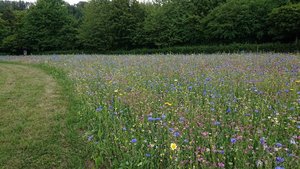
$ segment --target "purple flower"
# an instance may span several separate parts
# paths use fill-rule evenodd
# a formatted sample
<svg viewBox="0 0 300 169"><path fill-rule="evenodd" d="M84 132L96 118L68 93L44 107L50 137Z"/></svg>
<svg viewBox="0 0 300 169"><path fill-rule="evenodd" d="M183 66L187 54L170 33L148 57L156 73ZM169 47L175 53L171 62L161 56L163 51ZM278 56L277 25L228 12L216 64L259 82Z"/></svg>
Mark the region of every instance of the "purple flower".
<svg viewBox="0 0 300 169"><path fill-rule="evenodd" d="M190 87L189 85L188 90L191 91L193 87L191 85Z"/></svg>
<svg viewBox="0 0 300 169"><path fill-rule="evenodd" d="M104 107L100 106L95 110L98 112L103 110L103 108Z"/></svg>
<svg viewBox="0 0 300 169"><path fill-rule="evenodd" d="M169 128L169 131L172 132L174 131L174 128Z"/></svg>
<svg viewBox="0 0 300 169"><path fill-rule="evenodd" d="M280 147L282 147L282 144L280 143L276 143L275 146Z"/></svg>
<svg viewBox="0 0 300 169"><path fill-rule="evenodd" d="M285 169L285 168L280 166L276 166L275 169Z"/></svg>
<svg viewBox="0 0 300 169"><path fill-rule="evenodd" d="M236 138L231 138L230 140L232 144L235 144L237 140Z"/></svg>
<svg viewBox="0 0 300 169"><path fill-rule="evenodd" d="M149 157L152 156L148 153L144 155L147 157Z"/></svg>
<svg viewBox="0 0 300 169"><path fill-rule="evenodd" d="M180 117L179 121L180 123L184 122L185 118L184 117Z"/></svg>
<svg viewBox="0 0 300 169"><path fill-rule="evenodd" d="M214 124L214 125L219 126L221 123L219 121L215 121Z"/></svg>
<svg viewBox="0 0 300 169"><path fill-rule="evenodd" d="M230 113L231 112L231 108L227 108L226 113Z"/></svg>
<svg viewBox="0 0 300 169"><path fill-rule="evenodd" d="M156 120L150 116L149 118L148 116L148 121L152 122L152 121Z"/></svg>
<svg viewBox="0 0 300 169"><path fill-rule="evenodd" d="M264 137L263 137L261 139L260 137L260 142L263 146L266 142Z"/></svg>
<svg viewBox="0 0 300 169"><path fill-rule="evenodd" d="M161 118L164 119L166 118L166 115L164 114L162 114Z"/></svg>
<svg viewBox="0 0 300 169"><path fill-rule="evenodd" d="M162 119L158 117L159 118L154 118L150 116L149 118L148 116L148 121L152 122L153 121L160 121Z"/></svg>
<svg viewBox="0 0 300 169"><path fill-rule="evenodd" d="M276 163L280 163L284 162L284 158L280 157L276 157Z"/></svg>
<svg viewBox="0 0 300 169"><path fill-rule="evenodd" d="M174 132L173 135L175 137L179 137L180 135L180 133L178 132Z"/></svg>
<svg viewBox="0 0 300 169"><path fill-rule="evenodd" d="M137 139L133 139L132 138L131 143L136 143L137 141Z"/></svg>
<svg viewBox="0 0 300 169"><path fill-rule="evenodd" d="M300 125L298 125L297 128L300 129Z"/></svg>

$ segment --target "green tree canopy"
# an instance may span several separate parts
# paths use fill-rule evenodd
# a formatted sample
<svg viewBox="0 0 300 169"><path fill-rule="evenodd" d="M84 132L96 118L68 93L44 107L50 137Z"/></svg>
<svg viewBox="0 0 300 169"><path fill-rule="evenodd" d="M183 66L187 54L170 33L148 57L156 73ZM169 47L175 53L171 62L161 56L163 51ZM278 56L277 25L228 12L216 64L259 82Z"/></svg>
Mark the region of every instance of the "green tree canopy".
<svg viewBox="0 0 300 169"><path fill-rule="evenodd" d="M33 50L40 51L63 50L73 49L76 35L76 31L74 28L74 21L68 13L65 3L61 0L38 0L36 5L30 7L28 14L24 17L23 34L24 38L26 42L25 47Z"/></svg>
<svg viewBox="0 0 300 169"><path fill-rule="evenodd" d="M85 17L80 30L80 37L84 45L91 50L97 50L99 51L111 49L129 49L138 44L141 32L142 24L144 20L145 12L136 0L114 0L110 1L106 0L92 0L87 6L85 10Z"/></svg>
<svg viewBox="0 0 300 169"><path fill-rule="evenodd" d="M274 37L276 39L283 39L289 41L296 39L296 41L297 41L300 34L300 3L296 3L298 4L290 4L277 8L273 9L269 16L270 16L270 22L271 27L270 32Z"/></svg>
<svg viewBox="0 0 300 169"><path fill-rule="evenodd" d="M218 7L212 11L209 15L202 20L203 31L207 39L211 41L235 42L254 42L265 39L268 34L267 33L268 28L267 24L268 14L277 4L277 2L269 0L232 0L223 5Z"/></svg>

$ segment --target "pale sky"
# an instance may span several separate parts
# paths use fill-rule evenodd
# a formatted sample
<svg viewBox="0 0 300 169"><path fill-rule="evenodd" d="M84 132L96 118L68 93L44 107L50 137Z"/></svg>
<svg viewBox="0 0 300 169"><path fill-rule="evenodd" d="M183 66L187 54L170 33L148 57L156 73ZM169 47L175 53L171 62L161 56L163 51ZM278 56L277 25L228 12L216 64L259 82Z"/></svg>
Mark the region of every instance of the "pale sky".
<svg viewBox="0 0 300 169"><path fill-rule="evenodd" d="M87 0L63 0L65 1L72 5L77 3L81 1L89 1ZM24 0L22 1L29 2L36 2L36 0ZM137 0L141 2L143 2L148 0ZM18 1L20 0L16 0L14 1Z"/></svg>

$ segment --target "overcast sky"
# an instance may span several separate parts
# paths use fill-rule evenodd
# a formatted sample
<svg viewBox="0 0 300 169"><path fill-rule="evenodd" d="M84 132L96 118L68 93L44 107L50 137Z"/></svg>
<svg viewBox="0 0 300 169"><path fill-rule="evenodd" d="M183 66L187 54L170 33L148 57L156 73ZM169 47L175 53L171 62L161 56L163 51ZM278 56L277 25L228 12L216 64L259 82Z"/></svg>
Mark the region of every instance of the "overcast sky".
<svg viewBox="0 0 300 169"><path fill-rule="evenodd" d="M65 1L72 5L73 4L75 4L79 2L80 1L89 1L87 0L63 0ZM36 0L25 0L23 1L30 2L36 2ZM146 0L139 0L137 1L143 2L144 1L148 1ZM18 1L20 0L16 0L14 1Z"/></svg>

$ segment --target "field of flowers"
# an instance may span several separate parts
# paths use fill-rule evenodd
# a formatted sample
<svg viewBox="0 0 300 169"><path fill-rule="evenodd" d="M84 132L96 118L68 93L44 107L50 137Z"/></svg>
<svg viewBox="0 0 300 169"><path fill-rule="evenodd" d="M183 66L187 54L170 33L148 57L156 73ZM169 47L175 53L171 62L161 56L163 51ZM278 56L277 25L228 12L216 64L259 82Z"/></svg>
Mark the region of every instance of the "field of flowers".
<svg viewBox="0 0 300 169"><path fill-rule="evenodd" d="M87 125L86 138L93 147L92 157L99 168L240 168L274 168L279 169L300 168L300 151L299 147L300 135L300 54L278 54L266 53L264 54L225 54L203 55L170 55L128 56L92 56L88 55L66 56L33 57L33 58L67 70L74 81L78 95L84 102L86 106L79 114L83 124Z"/></svg>

